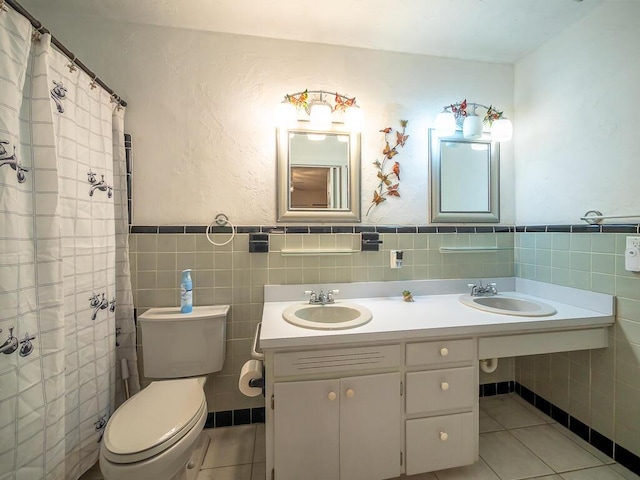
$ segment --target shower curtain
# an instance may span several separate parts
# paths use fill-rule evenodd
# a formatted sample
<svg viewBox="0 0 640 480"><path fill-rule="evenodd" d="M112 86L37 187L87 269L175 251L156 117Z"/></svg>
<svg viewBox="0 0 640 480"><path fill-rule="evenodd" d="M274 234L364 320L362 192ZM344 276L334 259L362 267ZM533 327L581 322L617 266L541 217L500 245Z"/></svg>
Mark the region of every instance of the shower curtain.
<svg viewBox="0 0 640 480"><path fill-rule="evenodd" d="M126 231L121 224L121 206L113 203L121 198L122 184L118 181L124 159L120 150L124 113L110 97L66 57L51 47L49 34L32 39L31 24L11 9L0 14L0 240L0 479L76 479L96 462L104 427L115 406L117 341L122 337L125 355L135 370L135 331L133 325L130 284L122 263L116 280L116 262L127 249ZM135 392L137 376L132 379Z"/></svg>

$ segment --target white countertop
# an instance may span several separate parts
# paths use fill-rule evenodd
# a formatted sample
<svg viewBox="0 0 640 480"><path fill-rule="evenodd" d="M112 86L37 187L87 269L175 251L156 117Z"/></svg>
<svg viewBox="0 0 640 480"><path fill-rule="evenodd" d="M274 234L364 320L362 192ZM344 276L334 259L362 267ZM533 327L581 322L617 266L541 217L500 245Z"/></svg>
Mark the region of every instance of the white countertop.
<svg viewBox="0 0 640 480"><path fill-rule="evenodd" d="M372 312L373 319L365 325L345 330L318 330L299 327L289 323L282 318L282 311L290 305L309 303L301 300L266 301L263 310L260 344L262 349L336 345L393 340L466 336L492 336L507 334L603 327L614 323L613 296L519 279L510 279L514 290L499 291L501 294L539 301L550 305L558 311L554 315L543 317L527 317L491 313L463 305L459 300L460 295L468 293L465 284L472 280L457 281L377 282L370 289L379 293L375 296L352 296L367 292L367 284L345 284L338 287L349 292L345 298L337 297L336 305L342 301L363 305ZM387 291L401 292L404 286L412 287L407 289L421 293L431 291L456 291L456 293L443 293L414 295L414 302L404 302L401 296L379 296L381 282ZM295 295L299 298L298 291L312 288L318 290L321 286L268 286L264 289L283 289L265 295L267 299L286 296L286 289L295 288ZM504 279L499 279L503 285L511 285ZM335 286L323 286L325 291Z"/></svg>

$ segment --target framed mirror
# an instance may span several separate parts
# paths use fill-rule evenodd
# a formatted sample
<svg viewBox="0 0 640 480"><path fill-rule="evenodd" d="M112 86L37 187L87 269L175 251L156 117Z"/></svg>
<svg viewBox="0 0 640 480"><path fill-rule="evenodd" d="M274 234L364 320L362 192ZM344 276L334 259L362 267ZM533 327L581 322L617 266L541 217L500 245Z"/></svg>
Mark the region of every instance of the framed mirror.
<svg viewBox="0 0 640 480"><path fill-rule="evenodd" d="M360 135L349 131L341 124L334 123L330 129L325 131L310 130L308 122L300 122L288 129L280 128L277 132L277 163L278 221L331 222L360 222Z"/></svg>
<svg viewBox="0 0 640 480"><path fill-rule="evenodd" d="M498 142L492 142L490 134L485 134L479 139L464 138L461 131L457 131L453 136L439 138L434 129L429 129L429 157L431 192L431 222L452 223L472 222L483 223L498 223L500 218L499 196L499 163L500 151Z"/></svg>

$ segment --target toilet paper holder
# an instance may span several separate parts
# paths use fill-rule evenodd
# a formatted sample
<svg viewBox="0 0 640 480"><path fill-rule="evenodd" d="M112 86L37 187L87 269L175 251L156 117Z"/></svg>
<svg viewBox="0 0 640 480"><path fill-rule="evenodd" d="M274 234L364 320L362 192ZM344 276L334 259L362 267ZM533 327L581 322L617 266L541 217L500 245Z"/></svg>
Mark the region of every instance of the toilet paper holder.
<svg viewBox="0 0 640 480"><path fill-rule="evenodd" d="M261 378L251 379L249 382L249 386L253 388L262 388L263 392L263 397L264 395L264 366L263 368L263 377Z"/></svg>

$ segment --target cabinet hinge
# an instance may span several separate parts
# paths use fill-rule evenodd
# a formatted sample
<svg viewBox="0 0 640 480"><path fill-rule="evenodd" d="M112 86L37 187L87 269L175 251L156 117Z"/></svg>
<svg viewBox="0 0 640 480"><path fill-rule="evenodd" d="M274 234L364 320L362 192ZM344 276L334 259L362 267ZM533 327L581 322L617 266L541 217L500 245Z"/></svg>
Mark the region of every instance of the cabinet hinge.
<svg viewBox="0 0 640 480"><path fill-rule="evenodd" d="M274 396L272 393L271 400L271 409L274 410L275 400Z"/></svg>
<svg viewBox="0 0 640 480"><path fill-rule="evenodd" d="M404 388L402 380L400 383L400 396L403 396L404 392Z"/></svg>
<svg viewBox="0 0 640 480"><path fill-rule="evenodd" d="M271 480L275 480L275 471L273 468L271 471Z"/></svg>
<svg viewBox="0 0 640 480"><path fill-rule="evenodd" d="M401 450L400 455L400 466L404 465L403 464L403 453Z"/></svg>

